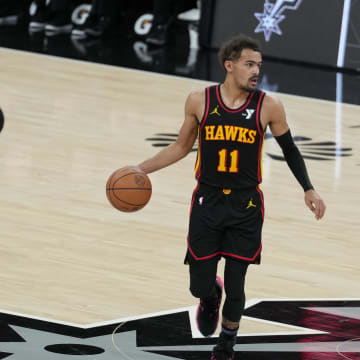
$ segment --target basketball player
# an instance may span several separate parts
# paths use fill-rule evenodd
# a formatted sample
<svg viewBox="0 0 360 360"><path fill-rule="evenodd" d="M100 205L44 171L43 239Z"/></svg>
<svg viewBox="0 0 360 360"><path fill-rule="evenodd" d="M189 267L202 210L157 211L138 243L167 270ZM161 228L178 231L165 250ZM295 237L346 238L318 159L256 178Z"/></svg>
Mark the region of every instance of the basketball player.
<svg viewBox="0 0 360 360"><path fill-rule="evenodd" d="M226 71L226 77L224 83L191 93L186 100L185 109L185 119L176 142L161 151L153 157L132 168L148 173L161 169L181 159L190 152L197 137L199 141L198 157L196 163L196 176L198 183L192 197L186 261L190 266L190 292L200 300L197 313L197 324L200 331L204 336L211 336L215 331L218 323L223 284L220 277L217 277L217 263L221 257L225 257L225 269L224 280L226 297L222 311L222 328L217 345L213 349L211 359L233 359L234 355L233 347L236 342L236 337L245 302L244 285L248 265L252 263L260 263L261 243L261 234L264 215L263 193L259 186L262 180L261 154L265 132L268 126L282 150L288 165L304 191L306 204L318 220L324 216L325 204L311 184L303 158L293 140L286 119L284 108L281 102L256 88L262 63L262 55L256 40L240 35L223 44L219 52L219 58Z"/></svg>

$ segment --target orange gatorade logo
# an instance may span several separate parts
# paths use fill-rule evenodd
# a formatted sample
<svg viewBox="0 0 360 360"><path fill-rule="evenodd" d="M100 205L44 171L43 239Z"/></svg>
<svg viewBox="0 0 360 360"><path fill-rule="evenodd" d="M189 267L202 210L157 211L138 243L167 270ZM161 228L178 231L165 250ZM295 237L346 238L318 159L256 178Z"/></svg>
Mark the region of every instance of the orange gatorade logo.
<svg viewBox="0 0 360 360"><path fill-rule="evenodd" d="M205 126L205 140L209 141L220 140L232 141L237 142L253 144L254 143L257 132L256 130L250 130L246 128L238 126L220 125L217 126L213 125Z"/></svg>

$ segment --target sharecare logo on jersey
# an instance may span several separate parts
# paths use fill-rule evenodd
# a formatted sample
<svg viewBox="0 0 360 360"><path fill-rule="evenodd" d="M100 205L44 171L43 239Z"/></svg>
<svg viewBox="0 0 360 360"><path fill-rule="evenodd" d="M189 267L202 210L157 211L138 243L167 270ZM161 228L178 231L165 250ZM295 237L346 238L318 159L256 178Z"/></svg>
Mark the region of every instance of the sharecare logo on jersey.
<svg viewBox="0 0 360 360"><path fill-rule="evenodd" d="M285 15L282 14L286 10L297 10L303 0L276 0L275 3L270 2L270 0L265 0L263 13L254 13L255 17L259 20L259 25L255 28L255 33L263 32L266 42L270 41L272 33L275 33L282 36L282 32L278 24L285 19Z"/></svg>

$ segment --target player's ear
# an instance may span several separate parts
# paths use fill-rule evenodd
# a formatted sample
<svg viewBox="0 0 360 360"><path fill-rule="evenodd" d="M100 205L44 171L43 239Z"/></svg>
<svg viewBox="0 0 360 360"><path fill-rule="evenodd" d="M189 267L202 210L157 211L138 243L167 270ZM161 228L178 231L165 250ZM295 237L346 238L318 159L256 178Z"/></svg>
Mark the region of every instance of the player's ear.
<svg viewBox="0 0 360 360"><path fill-rule="evenodd" d="M228 72L232 72L233 64L233 62L229 60L226 60L224 63L225 70Z"/></svg>

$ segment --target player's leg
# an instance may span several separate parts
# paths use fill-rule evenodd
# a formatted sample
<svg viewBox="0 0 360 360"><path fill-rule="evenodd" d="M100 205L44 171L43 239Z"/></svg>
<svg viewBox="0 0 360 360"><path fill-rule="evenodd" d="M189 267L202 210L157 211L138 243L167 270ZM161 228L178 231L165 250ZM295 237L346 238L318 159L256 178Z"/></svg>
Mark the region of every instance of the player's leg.
<svg viewBox="0 0 360 360"><path fill-rule="evenodd" d="M215 331L217 327L219 319L219 311L221 303L223 285L222 284L222 280L216 276L217 270L218 258L212 258L204 261L192 261L190 264L190 290L193 296L200 299L200 301L197 309L196 320L199 331L205 336L211 336Z"/></svg>
<svg viewBox="0 0 360 360"><path fill-rule="evenodd" d="M245 278L249 264L245 262L240 262L231 258L227 258L225 264L225 269L224 278L226 298L224 304L222 312L223 317L225 320L224 325L231 330L239 328L237 326L232 324L239 324L244 309L245 303Z"/></svg>
<svg viewBox="0 0 360 360"><path fill-rule="evenodd" d="M236 342L236 338L239 327L240 320L244 310L245 302L245 293L244 289L245 285L245 278L248 266L249 263L241 262L227 257L225 265L225 274L224 279L226 296L222 312L222 329L218 339L218 343L214 348L212 355L212 359L232 359L234 355L233 347Z"/></svg>
<svg viewBox="0 0 360 360"><path fill-rule="evenodd" d="M222 228L223 208L223 204L219 198L217 189L207 186L202 184L198 190L193 193L190 221L189 228L187 261L190 265L190 291L196 297L200 299L200 302L197 313L197 324L200 331L204 336L210 336L215 332L219 317L219 307L221 302L222 288L222 283L221 279L216 277L217 269L217 264L220 257L221 239L223 232Z"/></svg>
<svg viewBox="0 0 360 360"><path fill-rule="evenodd" d="M216 293L215 288L215 283L217 271L218 258L213 258L208 260L202 261L192 261L189 266L190 280L190 291L194 297L201 299L205 299L209 297L213 297Z"/></svg>

